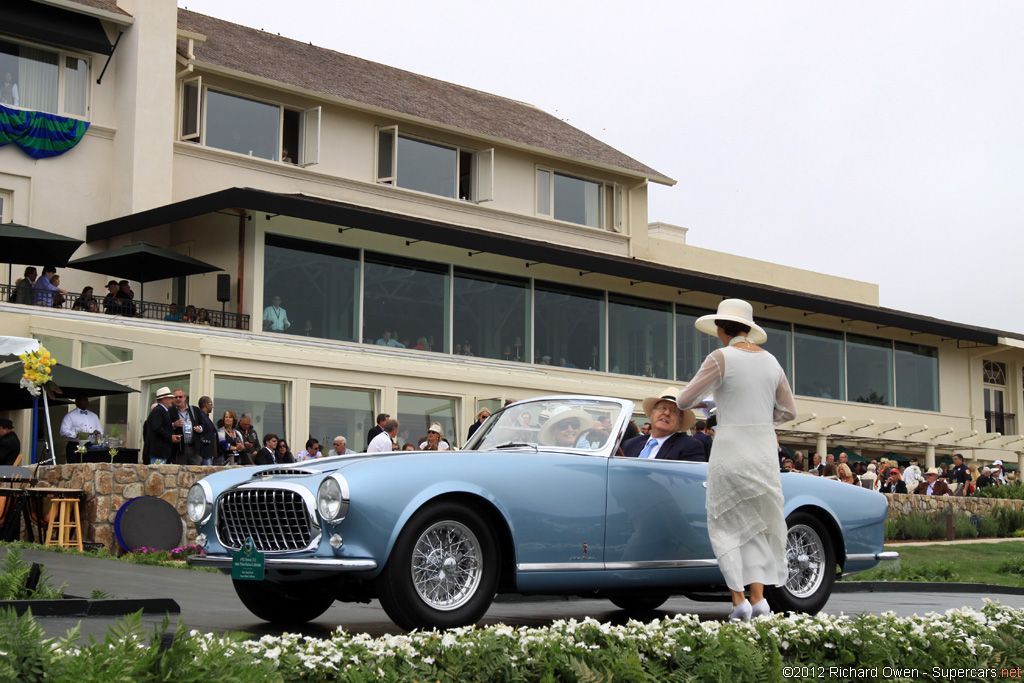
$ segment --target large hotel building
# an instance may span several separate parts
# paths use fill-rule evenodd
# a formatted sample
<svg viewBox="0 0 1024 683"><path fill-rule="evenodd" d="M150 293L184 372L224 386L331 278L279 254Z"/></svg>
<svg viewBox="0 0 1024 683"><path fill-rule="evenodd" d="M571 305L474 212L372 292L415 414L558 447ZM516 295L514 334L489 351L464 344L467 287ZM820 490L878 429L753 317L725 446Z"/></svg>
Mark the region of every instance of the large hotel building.
<svg viewBox="0 0 1024 683"><path fill-rule="evenodd" d="M141 426L158 386L214 397L216 411L252 412L257 431L282 433L298 451L309 435L326 442L339 433L360 451L377 412L398 416L409 440L440 421L450 442L460 446L479 409L542 394L599 394L635 400L687 382L717 341L694 330L693 321L730 296L748 299L796 393L800 417L779 429L783 444L810 452L842 448L872 459L890 454L934 463L959 451L971 462L1019 462L1024 336L880 307L876 285L691 247L684 228L648 217L648 186L675 181L536 107L177 8L174 0L16 0L0 6L0 78L4 79L0 160L1 219L85 240L76 258L142 241L213 264L222 271L133 284L137 316L0 302L0 334L39 338L62 362L140 390L92 403L109 433L115 427L127 446L141 446ZM63 132L60 154L40 153L11 121L38 120ZM60 268L61 286L76 294L89 284L102 297L107 281L123 275ZM166 320L171 305L209 310L213 326ZM19 434L29 434L28 411L10 411ZM33 263L11 265L11 281L19 277Z"/></svg>

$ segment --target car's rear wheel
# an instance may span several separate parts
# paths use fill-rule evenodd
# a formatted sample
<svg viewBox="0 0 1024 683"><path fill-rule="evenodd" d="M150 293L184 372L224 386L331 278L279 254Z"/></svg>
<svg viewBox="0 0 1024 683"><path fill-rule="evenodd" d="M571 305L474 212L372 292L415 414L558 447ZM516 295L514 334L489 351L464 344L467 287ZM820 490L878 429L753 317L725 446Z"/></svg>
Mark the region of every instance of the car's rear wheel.
<svg viewBox="0 0 1024 683"><path fill-rule="evenodd" d="M389 559L376 582L377 595L386 613L398 625L407 630L419 628L447 628L473 624L485 614L491 603L496 590L499 576L499 552L492 526L472 508L458 503L440 502L425 507L413 515L400 534Z"/></svg>
<svg viewBox="0 0 1024 683"><path fill-rule="evenodd" d="M327 611L334 602L334 598L306 587L301 583L280 583L268 581L232 580L237 595L246 608L256 616L268 622L282 624L302 624L317 618Z"/></svg>
<svg viewBox="0 0 1024 683"><path fill-rule="evenodd" d="M642 614L650 612L657 609L667 601L669 597L668 595L646 595L642 596L617 596L609 599L616 606L630 614Z"/></svg>
<svg viewBox="0 0 1024 683"><path fill-rule="evenodd" d="M789 572L786 585L778 587L765 586L765 594L773 610L778 612L793 611L815 614L823 608L829 597L836 577L836 557L831 537L824 524L807 512L796 512L787 521L788 530L785 554Z"/></svg>

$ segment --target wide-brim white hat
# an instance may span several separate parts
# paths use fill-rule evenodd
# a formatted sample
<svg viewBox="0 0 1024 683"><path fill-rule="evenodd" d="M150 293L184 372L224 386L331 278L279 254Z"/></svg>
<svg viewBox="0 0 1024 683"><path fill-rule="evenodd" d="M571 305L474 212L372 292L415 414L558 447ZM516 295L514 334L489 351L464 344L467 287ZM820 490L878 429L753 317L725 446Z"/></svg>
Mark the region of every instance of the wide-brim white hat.
<svg viewBox="0 0 1024 683"><path fill-rule="evenodd" d="M173 392L167 387L162 387L157 390L156 397L155 395L156 400L160 400L164 398L171 397L173 398Z"/></svg>
<svg viewBox="0 0 1024 683"><path fill-rule="evenodd" d="M594 418L586 411L580 408L570 408L562 406L562 410L556 409L555 413L542 427L537 437L538 441L541 445L554 445L555 441L554 432L559 424L570 419L576 419L579 423L578 435L586 431L593 428Z"/></svg>
<svg viewBox="0 0 1024 683"><path fill-rule="evenodd" d="M941 471L938 467L928 468L925 474L928 475L941 475Z"/></svg>
<svg viewBox="0 0 1024 683"><path fill-rule="evenodd" d="M696 329L712 336L717 336L717 329L716 320L725 320L732 321L751 327L748 336L752 343L761 344L767 341L767 335L763 329L754 322L753 317L752 306L746 301L739 299L724 299L719 305L716 313L698 318L695 323Z"/></svg>
<svg viewBox="0 0 1024 683"><path fill-rule="evenodd" d="M676 387L668 387L660 392L658 396L648 397L643 400L642 407L645 415L651 420L651 413L656 405L662 401L669 401L676 405L677 396L682 390ZM682 432L690 429L696 423L696 416L693 410L682 410L682 420L678 431Z"/></svg>

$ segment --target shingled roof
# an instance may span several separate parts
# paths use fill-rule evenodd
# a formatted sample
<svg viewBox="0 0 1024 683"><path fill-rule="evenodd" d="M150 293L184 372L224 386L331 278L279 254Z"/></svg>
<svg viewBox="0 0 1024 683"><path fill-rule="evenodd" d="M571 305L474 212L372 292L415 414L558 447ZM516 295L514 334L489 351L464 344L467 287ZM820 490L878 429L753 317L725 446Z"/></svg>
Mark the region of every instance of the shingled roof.
<svg viewBox="0 0 1024 683"><path fill-rule="evenodd" d="M179 8L179 28L207 36L206 42L195 44L194 53L197 61L375 107L462 129L468 132L505 140L581 160L624 170L645 176L656 182L674 184L668 177L534 106L348 55ZM180 54L185 55L185 45L179 44Z"/></svg>
<svg viewBox="0 0 1024 683"><path fill-rule="evenodd" d="M69 0L73 3L94 9L101 10L115 14L119 14L128 17L132 15L118 7L115 0Z"/></svg>

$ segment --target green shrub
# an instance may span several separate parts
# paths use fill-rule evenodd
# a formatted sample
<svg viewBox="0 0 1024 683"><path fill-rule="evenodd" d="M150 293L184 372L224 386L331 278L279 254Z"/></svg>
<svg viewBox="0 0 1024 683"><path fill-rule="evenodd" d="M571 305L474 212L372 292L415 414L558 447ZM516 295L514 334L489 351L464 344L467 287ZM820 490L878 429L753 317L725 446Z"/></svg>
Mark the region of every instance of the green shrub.
<svg viewBox="0 0 1024 683"><path fill-rule="evenodd" d="M970 516L963 514L957 514L954 518L954 537L958 539L971 539L979 536L979 530Z"/></svg>
<svg viewBox="0 0 1024 683"><path fill-rule="evenodd" d="M998 526L998 535L1002 537L1011 536L1018 530L1024 529L1024 510L1019 510L1003 507L998 507L993 512L992 518Z"/></svg>
<svg viewBox="0 0 1024 683"><path fill-rule="evenodd" d="M979 537L997 537L999 534L999 524L989 516L983 516L979 518L978 527Z"/></svg>
<svg viewBox="0 0 1024 683"><path fill-rule="evenodd" d="M945 538L945 520L933 514L918 512L913 512L895 520L895 529L893 539L898 540L932 540Z"/></svg>
<svg viewBox="0 0 1024 683"><path fill-rule="evenodd" d="M998 571L1004 573L1008 573L1024 575L1024 554L1015 555L1006 560L999 565Z"/></svg>
<svg viewBox="0 0 1024 683"><path fill-rule="evenodd" d="M1018 484L1001 486L989 486L978 489L973 495L980 498L1001 499L1024 500L1024 485Z"/></svg>

